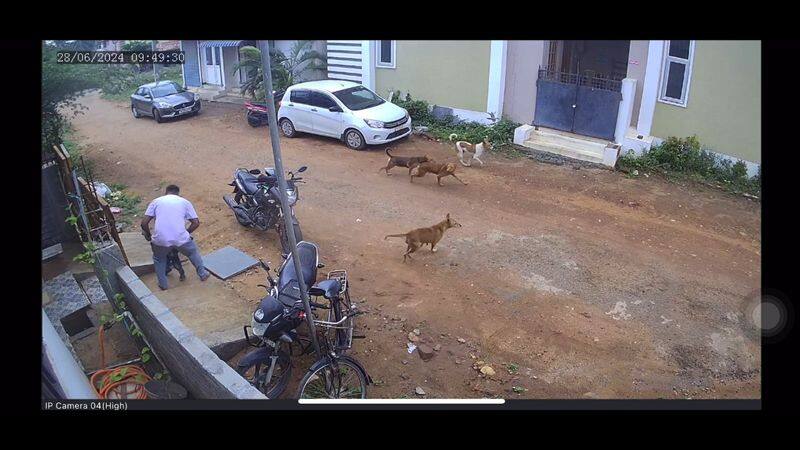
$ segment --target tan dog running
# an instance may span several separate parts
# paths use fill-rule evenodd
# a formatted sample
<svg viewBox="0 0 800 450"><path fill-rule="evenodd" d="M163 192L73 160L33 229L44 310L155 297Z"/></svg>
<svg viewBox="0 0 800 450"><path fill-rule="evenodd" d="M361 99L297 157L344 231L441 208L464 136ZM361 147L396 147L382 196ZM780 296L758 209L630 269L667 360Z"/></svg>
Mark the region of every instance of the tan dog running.
<svg viewBox="0 0 800 450"><path fill-rule="evenodd" d="M473 160L479 161L481 165L485 165L480 158L486 150L492 150L492 145L485 136L482 142L475 144L470 143L466 141L459 141L455 142L455 147L459 154L459 160L463 166L467 167L471 166ZM457 134L453 133L449 135L449 140L452 142L457 136ZM468 162L464 161L465 154L471 156ZM475 149L471 153L470 149Z"/></svg>
<svg viewBox="0 0 800 450"><path fill-rule="evenodd" d="M431 244L431 252L436 252L435 246L442 238L445 231L450 228L457 227L462 227L462 225L451 219L449 212L444 220L430 227L415 229L403 234L386 235L385 240L391 237L404 237L408 246L406 252L403 256L403 263L407 258L411 259L410 255L418 250L422 246L426 244Z"/></svg>
<svg viewBox="0 0 800 450"><path fill-rule="evenodd" d="M452 163L440 163L433 161L429 161L420 164L410 170L410 182L413 182L413 177L422 177L429 173L437 174L437 184L440 186L444 186L440 183L442 178L448 176L452 176L464 185L468 184L455 175L456 166Z"/></svg>

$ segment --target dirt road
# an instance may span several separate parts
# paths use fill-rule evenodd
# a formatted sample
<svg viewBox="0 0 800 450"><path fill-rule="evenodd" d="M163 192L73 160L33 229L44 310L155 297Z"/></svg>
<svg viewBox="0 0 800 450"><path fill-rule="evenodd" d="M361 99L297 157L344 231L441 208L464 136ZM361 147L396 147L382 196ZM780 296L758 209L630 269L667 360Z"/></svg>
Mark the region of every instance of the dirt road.
<svg viewBox="0 0 800 450"><path fill-rule="evenodd" d="M367 339L356 341L355 356L364 362L376 382L371 397L413 397L415 387L422 386L428 397L629 398L760 398L760 348L750 311L760 285L760 204L704 187L685 187L656 178L630 179L611 171L547 165L527 160L488 155L485 167L458 168L468 187L450 178L439 188L432 176L410 183L400 167L389 177L377 171L386 161L382 147L356 153L333 139L307 136L281 140L286 169L308 164L297 210L305 238L318 243L327 269L346 268L353 282L352 293L368 313L360 318ZM73 122L97 169L96 179L127 184L147 201L161 194L164 184L175 182L194 204L203 223L194 235L205 252L230 244L273 263L280 261L276 235L241 228L221 199L235 168L272 166L267 129L248 127L240 107L208 103L200 116L158 125L150 119L133 119L125 104L109 103L92 94L82 101L89 109ZM464 227L447 231L437 253L420 250L412 263L402 263L403 241L383 237L441 221L447 212ZM440 160L457 160L450 146L413 137L395 145L396 154L426 153ZM430 362L406 351L408 333L418 328L421 340L441 347ZM262 274L232 283L242 297L254 302L261 296ZM490 365L497 374L484 378L473 366L478 360Z"/></svg>

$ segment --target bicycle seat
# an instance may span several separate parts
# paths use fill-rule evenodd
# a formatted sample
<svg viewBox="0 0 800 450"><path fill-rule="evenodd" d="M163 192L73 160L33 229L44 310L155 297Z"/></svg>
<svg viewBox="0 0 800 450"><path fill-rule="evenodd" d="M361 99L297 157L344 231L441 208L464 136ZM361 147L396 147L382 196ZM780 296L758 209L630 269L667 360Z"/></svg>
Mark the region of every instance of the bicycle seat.
<svg viewBox="0 0 800 450"><path fill-rule="evenodd" d="M312 287L308 292L312 295L321 295L328 299L332 299L337 298L341 290L341 283L337 280L331 279L321 281Z"/></svg>

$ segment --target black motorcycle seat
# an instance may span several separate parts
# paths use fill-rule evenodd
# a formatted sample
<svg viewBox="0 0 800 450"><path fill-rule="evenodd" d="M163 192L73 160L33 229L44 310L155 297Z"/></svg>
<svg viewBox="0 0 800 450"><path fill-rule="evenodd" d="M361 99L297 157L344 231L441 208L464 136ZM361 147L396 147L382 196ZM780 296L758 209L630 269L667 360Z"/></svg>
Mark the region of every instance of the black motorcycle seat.
<svg viewBox="0 0 800 450"><path fill-rule="evenodd" d="M290 306L296 301L301 299L297 278L297 274L292 256L289 255L284 267L280 272L278 283L279 300L283 303ZM302 272L305 285L308 287L312 286L316 280L317 275L318 249L316 245L307 241L302 241L297 244L297 250L299 253Z"/></svg>
<svg viewBox="0 0 800 450"><path fill-rule="evenodd" d="M341 290L341 283L337 280L331 279L321 281L312 287L312 292L317 291L327 299L332 299L337 298Z"/></svg>
<svg viewBox="0 0 800 450"><path fill-rule="evenodd" d="M238 170L236 173L236 178L240 181L244 188L246 194L253 195L258 189L260 184L266 183L267 184L273 184L277 182L277 177L262 174L256 175L252 174L245 170Z"/></svg>

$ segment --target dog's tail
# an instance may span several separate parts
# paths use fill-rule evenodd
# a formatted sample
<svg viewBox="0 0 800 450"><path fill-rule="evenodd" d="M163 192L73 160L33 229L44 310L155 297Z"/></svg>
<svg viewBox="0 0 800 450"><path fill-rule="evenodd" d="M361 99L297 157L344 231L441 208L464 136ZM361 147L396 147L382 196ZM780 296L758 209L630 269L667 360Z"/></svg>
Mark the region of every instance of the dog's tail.
<svg viewBox="0 0 800 450"><path fill-rule="evenodd" d="M389 151L391 148L392 147L387 147L385 151L386 155L390 157L392 157L392 156L389 152Z"/></svg>
<svg viewBox="0 0 800 450"><path fill-rule="evenodd" d="M451 142L459 136L455 133L452 133L449 135L449 139Z"/></svg>
<svg viewBox="0 0 800 450"><path fill-rule="evenodd" d="M406 237L407 235L407 233L403 234L399 234L389 235L385 236L384 240L388 239L390 237Z"/></svg>

